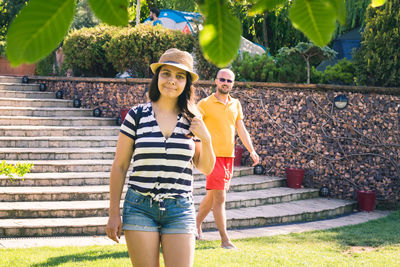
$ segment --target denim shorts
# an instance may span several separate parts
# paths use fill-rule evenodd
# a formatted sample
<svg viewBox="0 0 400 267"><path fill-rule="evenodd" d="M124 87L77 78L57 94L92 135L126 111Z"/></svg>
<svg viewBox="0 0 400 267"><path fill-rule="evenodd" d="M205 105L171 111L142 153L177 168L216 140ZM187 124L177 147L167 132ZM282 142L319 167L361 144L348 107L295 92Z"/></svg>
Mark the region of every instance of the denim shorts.
<svg viewBox="0 0 400 267"><path fill-rule="evenodd" d="M158 232L161 234L196 234L197 232L196 228L195 211L194 203L192 198L186 198L182 197L178 198L168 198L163 200L163 204L166 210L160 209L160 203L156 201L150 196L145 196L137 192L131 188L128 188L123 207L123 230L132 230L141 231Z"/></svg>

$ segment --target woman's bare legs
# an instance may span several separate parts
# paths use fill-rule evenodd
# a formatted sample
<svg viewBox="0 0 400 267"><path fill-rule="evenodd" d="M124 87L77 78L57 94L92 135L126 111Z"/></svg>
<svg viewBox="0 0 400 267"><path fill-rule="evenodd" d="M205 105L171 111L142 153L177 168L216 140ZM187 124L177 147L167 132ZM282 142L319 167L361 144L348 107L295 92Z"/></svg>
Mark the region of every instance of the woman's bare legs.
<svg viewBox="0 0 400 267"><path fill-rule="evenodd" d="M125 236L126 242L128 249L129 255L133 266L138 267L159 267L160 265L159 261L160 247L160 237L159 232L133 231L129 230L125 230Z"/></svg>
<svg viewBox="0 0 400 267"><path fill-rule="evenodd" d="M166 267L189 267L193 266L194 259L195 243L195 238L194 234L163 234L161 237L162 250L165 266Z"/></svg>

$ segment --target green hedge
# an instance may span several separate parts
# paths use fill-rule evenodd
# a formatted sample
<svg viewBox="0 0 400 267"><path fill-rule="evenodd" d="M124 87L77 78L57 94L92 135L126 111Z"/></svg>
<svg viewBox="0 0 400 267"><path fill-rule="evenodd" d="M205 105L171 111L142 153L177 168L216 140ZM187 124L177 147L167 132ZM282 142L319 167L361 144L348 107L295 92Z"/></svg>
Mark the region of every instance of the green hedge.
<svg viewBox="0 0 400 267"><path fill-rule="evenodd" d="M236 75L236 79L242 81L269 82L305 83L306 79L306 72L304 60L300 56L296 55L287 56L279 54L274 58L265 53L261 55L257 55L251 56L249 53L245 52L232 63L232 69Z"/></svg>
<svg viewBox="0 0 400 267"><path fill-rule="evenodd" d="M356 69L354 64L350 61L345 58L339 61L333 66L328 66L323 73L313 68L312 73L312 82L315 83L329 84L350 85L354 85L355 81Z"/></svg>
<svg viewBox="0 0 400 267"><path fill-rule="evenodd" d="M193 37L190 35L181 33L181 32L168 29L161 26L154 26L147 24L142 24L135 27L122 29L115 34L107 46L106 53L107 60L112 63L115 69L119 71L129 70L133 73L135 77L151 77L152 75L149 66L152 63L157 62L162 54L169 48L176 48L190 52L193 50Z"/></svg>
<svg viewBox="0 0 400 267"><path fill-rule="evenodd" d="M74 76L89 76L114 77L117 72L110 62L106 59L106 50L105 50L113 35L119 32L121 28L103 25L92 28L84 28L71 32L64 41L63 49L65 64L67 68L71 68L74 72Z"/></svg>
<svg viewBox="0 0 400 267"><path fill-rule="evenodd" d="M179 31L170 30L160 26L155 27L147 24L142 24L135 27L125 27L125 28L100 25L93 28L85 28L71 32L66 39L64 43L63 50L65 57L65 66L73 70L75 76L89 76L114 77L120 71L130 70L134 75L134 77L151 77L149 66L152 62L157 62L162 53L168 49L173 47L191 52L193 48L193 36L184 34Z"/></svg>

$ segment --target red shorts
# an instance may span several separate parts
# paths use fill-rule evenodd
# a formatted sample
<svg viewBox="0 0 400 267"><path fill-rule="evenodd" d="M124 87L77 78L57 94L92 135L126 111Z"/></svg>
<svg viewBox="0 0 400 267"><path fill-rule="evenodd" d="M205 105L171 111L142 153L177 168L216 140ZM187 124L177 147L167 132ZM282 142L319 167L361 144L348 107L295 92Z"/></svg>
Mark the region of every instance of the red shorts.
<svg viewBox="0 0 400 267"><path fill-rule="evenodd" d="M233 164L234 158L232 157L216 157L216 160L214 168L212 172L212 173L207 176L206 185L206 190L228 190L230 185L230 181L232 177L233 171Z"/></svg>

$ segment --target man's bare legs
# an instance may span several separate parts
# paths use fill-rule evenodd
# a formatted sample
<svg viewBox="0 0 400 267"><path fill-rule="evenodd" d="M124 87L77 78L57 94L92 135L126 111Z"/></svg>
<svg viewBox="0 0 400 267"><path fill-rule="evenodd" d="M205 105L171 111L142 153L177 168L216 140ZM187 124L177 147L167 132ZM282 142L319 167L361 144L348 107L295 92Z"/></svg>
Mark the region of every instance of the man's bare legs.
<svg viewBox="0 0 400 267"><path fill-rule="evenodd" d="M214 190L207 190L206 196L203 199L200 204L196 219L196 225L198 233L198 238L201 239L202 237L202 223L207 216L211 210L213 202L213 198L212 191Z"/></svg>
<svg viewBox="0 0 400 267"><path fill-rule="evenodd" d="M215 221L221 237L221 247L226 248L236 248L231 242L228 235L226 228L226 214L225 210L226 190L208 190L206 196L201 202L196 220L196 223L199 236L200 238L202 233L201 226L202 223L212 208L213 212L214 219Z"/></svg>

